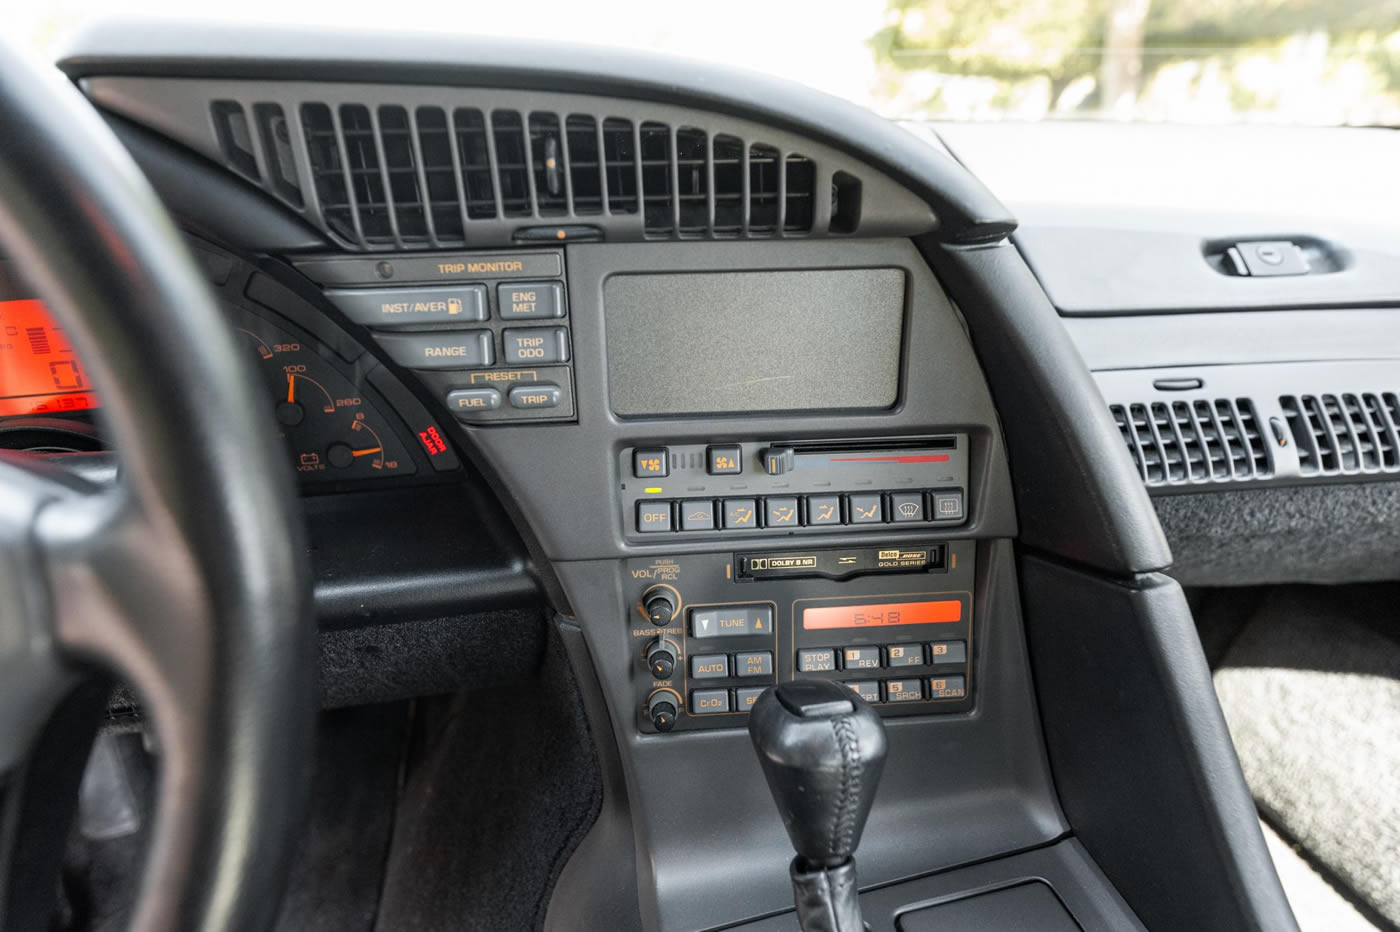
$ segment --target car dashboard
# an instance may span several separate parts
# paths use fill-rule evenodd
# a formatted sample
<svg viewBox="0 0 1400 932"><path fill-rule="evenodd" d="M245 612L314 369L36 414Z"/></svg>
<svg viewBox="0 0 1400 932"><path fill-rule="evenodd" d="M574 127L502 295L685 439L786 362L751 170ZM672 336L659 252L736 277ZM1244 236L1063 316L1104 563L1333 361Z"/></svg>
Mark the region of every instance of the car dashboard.
<svg viewBox="0 0 1400 932"><path fill-rule="evenodd" d="M1035 928L1185 925L1204 915L1268 916L1276 896L1230 880L1263 849L1217 832L1241 804L1242 783L1203 803L1190 772L1229 748L1221 728L1192 718L1193 665L1164 646L1173 625L1190 624L1151 501L1175 544L1205 533L1200 516L1244 487L1286 490L1400 470L1400 412L1375 359L1325 371L1313 360L1172 355L1182 319L1092 285L1095 255L1117 255L1141 290L1178 277L1171 263L1199 262L1202 327L1226 326L1209 286L1255 286L1223 265L1265 238L1292 246L1318 270L1392 294L1373 260L1276 226L1212 230L1206 249L1142 245L1054 216L1022 226L965 168L1006 152L973 128L899 127L781 85L589 50L430 38L113 27L90 33L61 64L130 150L177 219L260 380L308 517L327 705L361 703L516 679L537 666L546 627L564 640L608 789L601 815L555 887L554 915L626 915L621 928L788 928L787 845L744 731L749 708L766 687L802 678L833 679L871 702L888 725L891 762L859 856L869 909L881 929L923 910L1031 885ZM34 295L0 263L0 321L5 327L0 445L62 458L101 450L100 398ZM1188 548L1175 570L1184 581L1212 582L1231 564ZM1178 834L1178 853L1152 851L1128 819ZM1200 882L1197 904L1171 895L1156 882L1161 870ZM1135 750L1110 776L1092 764L1106 745ZM1257 554L1238 559L1233 572L1265 572ZM1307 538L1287 558L1309 560Z"/></svg>

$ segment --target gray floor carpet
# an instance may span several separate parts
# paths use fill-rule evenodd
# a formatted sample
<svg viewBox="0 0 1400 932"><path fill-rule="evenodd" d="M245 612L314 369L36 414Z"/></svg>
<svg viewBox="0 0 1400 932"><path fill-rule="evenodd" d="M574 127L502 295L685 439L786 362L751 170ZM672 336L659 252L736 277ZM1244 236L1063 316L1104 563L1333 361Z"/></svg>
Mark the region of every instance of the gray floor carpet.
<svg viewBox="0 0 1400 932"><path fill-rule="evenodd" d="M1232 641L1215 675L1216 688L1248 782L1264 817L1300 846L1311 862L1355 898L1366 917L1378 925L1400 926L1400 590L1388 586L1339 589L1292 587L1272 591Z"/></svg>

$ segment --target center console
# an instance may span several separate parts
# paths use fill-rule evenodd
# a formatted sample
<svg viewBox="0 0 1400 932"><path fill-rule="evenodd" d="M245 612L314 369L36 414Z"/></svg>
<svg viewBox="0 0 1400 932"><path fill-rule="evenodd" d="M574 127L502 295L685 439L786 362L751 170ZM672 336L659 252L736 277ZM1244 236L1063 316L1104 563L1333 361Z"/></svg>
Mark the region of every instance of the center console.
<svg viewBox="0 0 1400 932"><path fill-rule="evenodd" d="M616 741L616 792L627 800L610 828L606 812L559 882L585 900L617 883L617 875L594 876L600 865L636 860L637 898L649 927L688 930L791 908L790 849L747 736L753 705L769 686L814 678L839 684L868 703L888 727L889 755L859 857L862 884L877 884L1051 842L1066 831L1049 783L1026 664L1010 541L1016 534L1014 505L996 412L961 319L907 239L845 241L573 245L537 253L465 253L438 261L376 258L298 261L457 421L483 474L500 485L567 612L563 630L577 631L574 666L595 673L601 705L593 709L593 727ZM530 364L519 356L521 336L543 336L546 356ZM516 394L557 387L558 405L520 405ZM544 294L548 313L519 313L516 292ZM423 358L401 355L409 340Z"/></svg>

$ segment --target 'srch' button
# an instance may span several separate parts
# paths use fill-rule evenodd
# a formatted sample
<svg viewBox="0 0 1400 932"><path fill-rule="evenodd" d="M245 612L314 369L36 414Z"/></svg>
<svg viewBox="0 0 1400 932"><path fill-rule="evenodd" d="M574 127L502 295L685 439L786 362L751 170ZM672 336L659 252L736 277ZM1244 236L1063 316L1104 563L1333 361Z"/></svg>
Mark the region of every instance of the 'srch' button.
<svg viewBox="0 0 1400 932"><path fill-rule="evenodd" d="M730 607L693 610L691 614L692 636L702 638L754 635L768 635L772 630L772 606L738 606Z"/></svg>
<svg viewBox="0 0 1400 932"><path fill-rule="evenodd" d="M498 286L498 296L499 316L504 320L549 319L563 317L562 285L557 282L502 284Z"/></svg>
<svg viewBox="0 0 1400 932"><path fill-rule="evenodd" d="M380 327L486 321L488 317L485 285L464 285L449 287L401 289L333 289L326 292L327 297L354 322L371 327Z"/></svg>
<svg viewBox="0 0 1400 932"><path fill-rule="evenodd" d="M509 390L509 400L512 407L523 409L552 408L559 406L562 396L559 386L541 383L530 385L518 385Z"/></svg>
<svg viewBox="0 0 1400 932"><path fill-rule="evenodd" d="M528 329L509 329L502 332L503 349L505 362L510 365L554 363L568 361L567 332L563 327L537 327Z"/></svg>
<svg viewBox="0 0 1400 932"><path fill-rule="evenodd" d="M453 331L455 332L399 334L376 334L376 339L393 361L407 368L429 370L478 368L491 365L494 360L491 333L487 331Z"/></svg>

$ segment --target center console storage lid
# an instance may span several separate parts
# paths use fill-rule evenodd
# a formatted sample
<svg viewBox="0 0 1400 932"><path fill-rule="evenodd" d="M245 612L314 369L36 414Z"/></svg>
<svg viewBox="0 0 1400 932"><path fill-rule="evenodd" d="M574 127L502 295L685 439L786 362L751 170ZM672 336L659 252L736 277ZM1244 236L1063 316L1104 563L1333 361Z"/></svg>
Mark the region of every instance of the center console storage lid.
<svg viewBox="0 0 1400 932"><path fill-rule="evenodd" d="M1081 927L1075 922L1049 885L1038 880L971 896L901 914L897 921L898 932L971 932L989 929L1013 929L1025 932L1081 932Z"/></svg>

